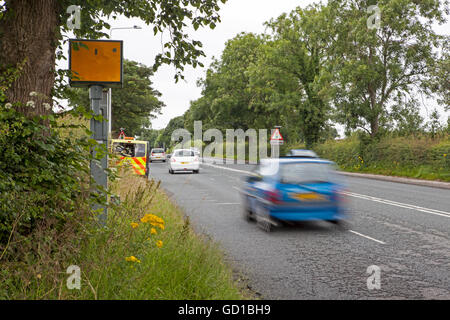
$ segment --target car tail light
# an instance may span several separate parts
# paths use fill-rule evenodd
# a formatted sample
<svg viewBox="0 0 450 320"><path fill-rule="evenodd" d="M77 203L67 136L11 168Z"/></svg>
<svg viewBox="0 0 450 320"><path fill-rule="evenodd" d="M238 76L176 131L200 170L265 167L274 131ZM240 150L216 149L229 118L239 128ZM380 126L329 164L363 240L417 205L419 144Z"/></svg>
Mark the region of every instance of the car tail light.
<svg viewBox="0 0 450 320"><path fill-rule="evenodd" d="M279 192L277 191L265 191L264 194L265 199L270 202L276 204L278 204L282 202L281 200L281 196Z"/></svg>
<svg viewBox="0 0 450 320"><path fill-rule="evenodd" d="M152 156L154 156L154 153L151 153Z"/></svg>
<svg viewBox="0 0 450 320"><path fill-rule="evenodd" d="M199 160L198 156L197 158L196 156L194 159L195 162L198 162Z"/></svg>
<svg viewBox="0 0 450 320"><path fill-rule="evenodd" d="M171 160L171 162L176 162L176 159L172 157Z"/></svg>

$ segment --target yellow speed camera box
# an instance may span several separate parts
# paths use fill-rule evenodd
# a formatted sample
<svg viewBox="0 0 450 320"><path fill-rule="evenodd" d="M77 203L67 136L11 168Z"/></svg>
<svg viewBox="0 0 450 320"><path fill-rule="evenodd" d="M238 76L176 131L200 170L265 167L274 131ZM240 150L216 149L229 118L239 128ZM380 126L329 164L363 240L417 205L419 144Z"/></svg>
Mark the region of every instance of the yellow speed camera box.
<svg viewBox="0 0 450 320"><path fill-rule="evenodd" d="M71 39L69 42L69 69L71 72L70 85L73 87L87 87L93 85L102 85L106 87L122 87L123 71L123 41L103 40L87 40Z"/></svg>

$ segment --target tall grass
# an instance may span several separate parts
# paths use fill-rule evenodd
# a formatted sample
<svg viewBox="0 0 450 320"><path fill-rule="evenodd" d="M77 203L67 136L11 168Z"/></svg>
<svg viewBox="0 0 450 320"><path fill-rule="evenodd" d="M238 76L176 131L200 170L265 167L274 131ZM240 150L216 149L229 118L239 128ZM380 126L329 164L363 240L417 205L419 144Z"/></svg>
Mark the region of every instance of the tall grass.
<svg viewBox="0 0 450 320"><path fill-rule="evenodd" d="M121 171L122 178L112 186L112 191L120 196L121 203L115 206L109 213L106 227L100 227L92 217L85 211L67 223L64 230L53 230L50 221L42 224L30 238L31 242L24 246L16 246L20 259L9 255L0 260L0 299L243 299L244 295L235 282L230 267L225 263L222 252L215 244L192 232L189 221L158 187L158 183ZM66 269L71 265L78 265L81 270L81 290L69 290L66 285L67 278ZM151 234L151 226L140 221L145 214L152 214L164 219L164 230L154 226L156 234ZM135 256L141 262L130 262L124 258ZM138 223L139 227L133 228L131 223ZM162 247L157 246L158 241L162 241Z"/></svg>

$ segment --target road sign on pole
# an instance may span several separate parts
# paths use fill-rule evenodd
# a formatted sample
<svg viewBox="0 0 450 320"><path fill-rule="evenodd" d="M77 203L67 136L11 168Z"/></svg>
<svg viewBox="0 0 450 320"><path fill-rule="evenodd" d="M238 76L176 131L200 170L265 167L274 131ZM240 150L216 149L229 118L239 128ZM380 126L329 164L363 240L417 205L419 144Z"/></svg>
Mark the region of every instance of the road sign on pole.
<svg viewBox="0 0 450 320"><path fill-rule="evenodd" d="M111 108L111 87L122 87L123 75L123 41L99 40L87 40L71 39L69 42L69 68L71 72L70 79L70 85L73 87L89 87L89 95L91 102L91 108L95 116L100 115L106 120L110 122ZM108 186L108 177L105 170L108 168L108 159L107 154L100 159L95 161L91 161L90 166L91 175L94 180L96 185L101 186L106 190ZM90 129L93 133L92 138L100 144L104 144L106 151L108 148L108 135L110 132L110 125L104 121L99 121L91 118ZM99 217L99 221L102 225L106 225L107 213L107 206L93 206L94 210L103 209ZM90 150L95 158L96 154L96 150ZM103 88L110 88L105 92Z"/></svg>
<svg viewBox="0 0 450 320"><path fill-rule="evenodd" d="M284 140L281 134L279 127L276 127L273 131L270 140L270 144L275 145L279 145L284 143Z"/></svg>

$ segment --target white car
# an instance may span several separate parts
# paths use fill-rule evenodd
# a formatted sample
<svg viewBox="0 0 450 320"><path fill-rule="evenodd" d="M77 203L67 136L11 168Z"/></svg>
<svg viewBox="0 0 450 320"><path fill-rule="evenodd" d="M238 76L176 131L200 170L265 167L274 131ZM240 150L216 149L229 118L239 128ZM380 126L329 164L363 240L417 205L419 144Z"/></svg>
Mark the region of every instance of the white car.
<svg viewBox="0 0 450 320"><path fill-rule="evenodd" d="M192 151L194 151L194 153L196 156L200 156L200 152L198 148L192 147L189 149Z"/></svg>
<svg viewBox="0 0 450 320"><path fill-rule="evenodd" d="M165 149L159 148L154 148L151 150L150 157L150 162L155 161L161 161L165 162L166 160L166 156L164 150Z"/></svg>
<svg viewBox="0 0 450 320"><path fill-rule="evenodd" d="M199 173L200 169L200 162L199 157L195 155L194 151L187 149L177 149L173 151L173 152L168 163L169 173L173 174L175 172L180 172L191 171L195 173Z"/></svg>

